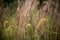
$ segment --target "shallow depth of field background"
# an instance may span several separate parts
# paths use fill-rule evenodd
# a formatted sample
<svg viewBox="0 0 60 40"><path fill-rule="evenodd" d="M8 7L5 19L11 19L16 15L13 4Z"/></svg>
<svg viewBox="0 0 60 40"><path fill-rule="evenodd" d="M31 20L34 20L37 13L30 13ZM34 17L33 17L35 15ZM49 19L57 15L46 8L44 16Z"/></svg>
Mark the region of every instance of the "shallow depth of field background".
<svg viewBox="0 0 60 40"><path fill-rule="evenodd" d="M19 0L12 0L14 1L10 0L9 1L7 0L1 0L0 5L1 5L0 8L0 40L60 40L60 8L59 3L60 1L58 0L50 0L46 1L48 0L44 1L46 0L41 1L37 0L39 1L35 0L20 0L20 3Z"/></svg>

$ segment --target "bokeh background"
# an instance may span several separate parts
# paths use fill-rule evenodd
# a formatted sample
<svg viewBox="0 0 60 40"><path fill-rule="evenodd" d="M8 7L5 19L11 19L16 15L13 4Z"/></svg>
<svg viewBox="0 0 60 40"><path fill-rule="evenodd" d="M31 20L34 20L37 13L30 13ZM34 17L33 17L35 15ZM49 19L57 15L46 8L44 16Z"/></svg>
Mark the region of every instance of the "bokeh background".
<svg viewBox="0 0 60 40"><path fill-rule="evenodd" d="M0 0L0 40L60 40L60 0Z"/></svg>

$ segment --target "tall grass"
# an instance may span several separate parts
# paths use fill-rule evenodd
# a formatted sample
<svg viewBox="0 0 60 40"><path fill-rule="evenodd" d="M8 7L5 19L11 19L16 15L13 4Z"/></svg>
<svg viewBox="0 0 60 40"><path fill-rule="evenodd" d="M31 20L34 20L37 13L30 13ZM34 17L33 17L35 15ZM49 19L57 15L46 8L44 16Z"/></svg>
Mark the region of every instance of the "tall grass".
<svg viewBox="0 0 60 40"><path fill-rule="evenodd" d="M49 9L48 13L45 13L45 11L44 10L42 10L43 8L41 8L39 10L36 8L33 11L32 9L29 9L30 11L28 13L24 14L24 18L25 18L26 23L25 22L23 26L25 27L21 27L21 26L19 26L19 18L18 21L15 20L15 17L14 14L12 14L13 16L9 16L9 17L5 16L7 18L7 20L5 20L3 25L4 28L3 30L3 37L4 37L4 40L57 40L57 34L60 34L60 33L57 33L57 28L58 26L55 26L57 24L55 23L56 22L56 19L55 18L56 18L56 16L55 13L53 12L53 9L51 8ZM6 11L8 9L9 11L8 11L8 14L10 12L11 13L11 10L7 6ZM17 24L18 26L15 25ZM12 13L14 13L14 11ZM48 15L48 14L50 14ZM32 10L32 11L31 10ZM25 25L25 26L24 26ZM19 28L20 27L20 28Z"/></svg>

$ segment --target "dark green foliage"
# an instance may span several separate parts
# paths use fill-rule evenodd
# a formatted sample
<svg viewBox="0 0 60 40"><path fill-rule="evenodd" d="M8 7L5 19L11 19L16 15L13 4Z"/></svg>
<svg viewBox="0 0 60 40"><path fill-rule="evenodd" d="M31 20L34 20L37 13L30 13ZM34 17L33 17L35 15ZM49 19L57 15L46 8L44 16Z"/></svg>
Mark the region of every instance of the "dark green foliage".
<svg viewBox="0 0 60 40"><path fill-rule="evenodd" d="M1 0L0 3L2 5L5 7L8 6L10 6L10 4L15 3L13 2L18 0Z"/></svg>
<svg viewBox="0 0 60 40"><path fill-rule="evenodd" d="M15 16L15 13L16 11L15 10L16 10L17 2L16 0L0 0L0 40L8 40L7 38L8 38L9 35L10 35L8 32L5 33L5 30L7 30L9 28L10 25L13 25L13 22L12 22L15 19L12 17ZM16 37L14 33L15 32L15 29L14 28L13 29L11 28L8 30L10 32L10 29L13 30L11 31L12 34L14 34L14 35L12 35L14 39L14 37ZM6 36L6 33L8 33L9 34L8 36ZM9 38L11 39L10 37ZM6 21L8 21L6 22ZM14 31L12 32L12 31Z"/></svg>

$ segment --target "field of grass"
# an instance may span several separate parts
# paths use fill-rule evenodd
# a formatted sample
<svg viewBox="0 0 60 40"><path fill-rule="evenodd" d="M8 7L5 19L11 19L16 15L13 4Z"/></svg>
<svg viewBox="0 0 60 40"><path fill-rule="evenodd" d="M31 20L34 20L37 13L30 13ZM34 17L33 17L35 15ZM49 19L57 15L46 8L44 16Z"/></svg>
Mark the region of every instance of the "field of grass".
<svg viewBox="0 0 60 40"><path fill-rule="evenodd" d="M5 13L3 17L5 19L2 26L4 27L2 29L0 28L0 38L1 40L59 40L58 35L60 35L60 33L58 32L60 26L59 25L60 25L59 23L60 23L60 17L58 17L55 15L55 11L54 11L55 9L53 9L53 7L49 9L49 11L47 12L44 11L44 10L41 10L45 8L40 8L40 9L35 8L34 10L30 9L30 10L33 10L25 14L24 15L23 17L25 18L25 22L23 23L23 27L19 26L20 20L19 19L16 19L16 16L18 16L16 15L16 8L14 6L16 6L16 5L14 5L14 3L13 3L13 7L12 4L10 5L11 7L8 6L4 9L4 12ZM1 23L0 23L0 26L1 26ZM23 19L20 19L23 20ZM19 15L19 14L18 14ZM18 18L18 17L17 17ZM57 22L56 21L57 21Z"/></svg>

